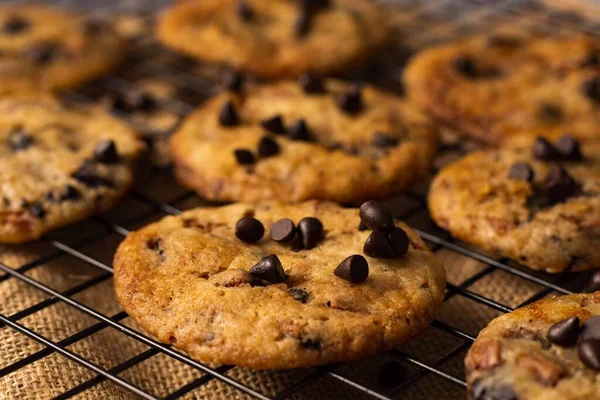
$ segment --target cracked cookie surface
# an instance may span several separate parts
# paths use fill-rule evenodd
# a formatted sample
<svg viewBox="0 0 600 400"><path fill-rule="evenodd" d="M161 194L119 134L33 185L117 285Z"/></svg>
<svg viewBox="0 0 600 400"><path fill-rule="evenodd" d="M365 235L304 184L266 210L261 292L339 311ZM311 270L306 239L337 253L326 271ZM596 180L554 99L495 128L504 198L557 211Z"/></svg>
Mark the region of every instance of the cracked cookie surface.
<svg viewBox="0 0 600 400"><path fill-rule="evenodd" d="M509 399L532 400L592 400L600 397L600 385L597 371L584 365L578 355L578 346L558 346L547 339L547 332L552 325L571 317L578 317L583 323L591 317L600 315L600 291L593 294L578 294L560 297L550 297L536 302L495 319L480 333L467 355L465 362L469 396L471 400Z"/></svg>
<svg viewBox="0 0 600 400"><path fill-rule="evenodd" d="M342 208L332 203L312 201L293 205L266 203L256 205L238 204L216 208L197 209L163 219L129 235L120 246L114 259L116 294L124 309L146 330L163 342L172 344L204 362L241 365L262 369L293 368L355 359L397 346L417 336L432 320L443 299L445 280L443 268L415 232L402 223L396 222L408 235L411 244L406 254L399 258L385 260L368 257L369 275L363 283L352 283L334 275L334 269L349 255L362 253L363 245L370 232L357 230L360 220L358 209ZM237 239L234 232L237 220L249 214L260 220L268 232L274 222L289 217L296 223L306 217L317 217L324 225L325 237L311 250L298 250L265 237L252 246ZM251 267L269 254L277 254L287 277L284 282L265 286L258 285L249 273Z"/></svg>
<svg viewBox="0 0 600 400"><path fill-rule="evenodd" d="M322 74L345 72L363 63L389 37L385 19L375 5L363 0L337 0L310 2L283 0L206 0L179 2L166 11L159 22L156 33L158 39L167 46L202 60L219 63L259 76L272 78L295 77L302 72L311 71Z"/></svg>
<svg viewBox="0 0 600 400"><path fill-rule="evenodd" d="M444 168L435 178L431 185L428 197L429 210L434 221L457 238L503 256L511 258L534 269L555 273L567 270L576 271L600 268L600 184L600 144L590 142L582 146L583 161L556 162L575 180L577 190L565 200L550 204L542 191L554 162L537 160L529 146L510 149L485 151L472 154ZM533 181L510 178L511 168L516 163L527 163L533 171Z"/></svg>
<svg viewBox="0 0 600 400"><path fill-rule="evenodd" d="M360 99L357 103L340 101L355 89L352 84L335 80L326 80L324 93L305 93L298 83L292 81L247 87L241 93L225 92L208 101L189 117L171 139L170 147L176 175L183 184L196 190L201 196L214 200L255 202L265 200L296 201L315 199L352 203L384 197L404 190L420 179L428 170L437 147L437 129L430 119L404 99L385 93L367 85L360 88ZM276 142L277 151L267 157L260 157L259 143L264 136ZM219 120L229 100L232 104L238 123L226 126ZM263 122L278 116L282 117L283 132L275 135L263 126ZM246 157L238 163L236 150L246 150ZM353 113L343 111L339 102ZM299 122L304 121L304 129L299 129Z"/></svg>
<svg viewBox="0 0 600 400"><path fill-rule="evenodd" d="M43 90L49 91L72 88L100 76L115 67L125 55L125 43L114 31L111 25L105 21L95 20L44 6L8 6L0 6L0 94L27 92Z"/></svg>
<svg viewBox="0 0 600 400"><path fill-rule="evenodd" d="M404 72L404 80L411 98L422 107L436 117L469 136L486 145L498 146L543 134L550 139L555 139L567 131L581 140L600 139L597 127L600 122L600 47L597 41L585 36L568 37L558 36L541 37L512 30L503 30L487 36L480 36L453 43L436 46L418 53L411 61Z"/></svg>
<svg viewBox="0 0 600 400"><path fill-rule="evenodd" d="M0 243L17 243L35 239L50 230L84 219L96 212L108 209L130 188L134 179L134 167L145 146L131 129L110 116L94 110L72 108L49 95L39 96L19 95L21 96L0 98L0 177Z"/></svg>

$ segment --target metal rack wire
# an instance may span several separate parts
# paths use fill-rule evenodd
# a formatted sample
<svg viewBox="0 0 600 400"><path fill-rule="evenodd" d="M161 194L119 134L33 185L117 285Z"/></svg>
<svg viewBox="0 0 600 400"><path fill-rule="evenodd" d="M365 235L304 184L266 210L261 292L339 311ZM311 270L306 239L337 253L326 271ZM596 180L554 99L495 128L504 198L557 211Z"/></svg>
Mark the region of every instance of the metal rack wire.
<svg viewBox="0 0 600 400"><path fill-rule="evenodd" d="M123 238L135 227L169 214L179 214L182 208L199 201L194 193L176 189L158 193L152 185L142 186L131 193L126 201L135 203L138 212L125 216L107 214L95 217L76 228L86 233L75 240L67 239L60 231L46 235L41 241L51 250L21 265L0 264L0 283L11 280L17 280L44 294L44 299L16 312L6 313L0 300L0 329L11 329L41 344L40 349L0 368L0 380L52 354L59 354L93 372L93 376L56 395L57 399L73 398L108 380L144 399L173 399L193 395L194 391L212 381L217 380L230 387L240 396L261 399L282 399L291 397L324 378L332 379L357 391L360 396L381 399L401 398L411 386L437 377L459 389L457 398L464 396L465 381L463 376L444 368L450 363L459 361L475 338L474 333L441 319L435 321L430 328L454 338L453 344L432 358L402 349L395 349L386 354L390 359L407 366L407 371L397 378L391 388L379 390L345 374L339 366L314 367L300 379L276 393L266 394L228 375L235 366L210 366L199 362L166 344L160 343L124 322L128 315L122 311L109 315L79 300L74 297L108 280L112 277L112 265L84 251L88 246L101 242L112 236ZM514 307L478 292L474 287L498 271L508 274L518 281L535 285L536 290L515 306L521 306L551 294L567 294L581 289L588 274L553 276L525 269L506 259L497 260L466 246L435 227L429 219L423 194L426 183L421 187L389 202L393 209L402 208L395 216L412 224L434 252L448 251L479 262L482 266L477 272L447 285L446 302L461 297L498 313L510 312ZM214 71L209 68L205 70L182 58L162 50L148 39L136 39L130 69L102 80L103 89L123 91L138 87L146 78L155 78L178 89L158 99L158 110L174 117L172 124L158 126L148 115L116 114L159 144L197 104L217 90ZM503 17L511 20L522 14L528 22L538 19L540 24L551 24L598 34L598 25L577 23L576 27L551 17L547 10L532 2L510 0L490 2L472 0L423 2L405 1L385 1L407 15L397 23L399 29L410 23L432 28L412 30L422 35L410 37L415 48L438 40L451 31L455 33L479 20L486 21ZM169 394L160 396L124 378L123 373L161 353L203 373L182 386L171 388ZM146 346L145 350L109 368L80 355L68 347L110 328ZM57 341L47 337L40 330L28 327L20 321L59 303L69 306L94 319L94 323ZM65 256L71 257L99 271L94 276L62 291L31 277L28 273ZM398 72L401 63L392 63L385 74L378 72L376 83L398 91L402 90ZM127 2L103 3L103 10L98 10L98 2L69 2L81 6L91 5L96 12L107 11L118 15L123 6L128 11L140 11ZM75 101L94 102L99 98L95 91L84 88L80 91L67 93L67 97ZM174 187L169 168L153 168L149 181L166 180ZM456 146L447 146L443 153L456 153Z"/></svg>

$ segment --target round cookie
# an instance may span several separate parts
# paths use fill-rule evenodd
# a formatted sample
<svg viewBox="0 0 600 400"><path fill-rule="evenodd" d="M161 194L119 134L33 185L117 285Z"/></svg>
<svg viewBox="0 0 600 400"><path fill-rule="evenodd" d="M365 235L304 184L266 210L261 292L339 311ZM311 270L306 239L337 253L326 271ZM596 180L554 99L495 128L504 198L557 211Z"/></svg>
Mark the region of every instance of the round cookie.
<svg viewBox="0 0 600 400"><path fill-rule="evenodd" d="M567 131L582 140L595 140L600 138L600 132L597 128L600 123L600 45L593 39L585 36L567 37L543 37L512 31L500 31L488 36L481 36L454 43L436 46L419 53L411 60L404 73L404 79L409 95L423 108L439 119L462 132L487 145L497 146L522 136L534 136L542 134L553 140Z"/></svg>
<svg viewBox="0 0 600 400"><path fill-rule="evenodd" d="M589 340L589 336L600 335L598 322L600 317L600 291L593 294L578 294L560 297L549 297L495 319L478 335L465 360L469 399L476 400L517 399L522 400L590 400L600 398L600 383L598 379L598 369L589 366L590 355L600 357L598 344L581 344ZM580 320L558 329L550 329L553 325L577 316ZM581 357L582 347L585 355Z"/></svg>
<svg viewBox="0 0 600 400"><path fill-rule="evenodd" d="M511 258L531 268L556 273L567 270L578 271L600 267L600 161L600 143L589 142L576 152L583 152L583 161L569 161L556 155L540 161L530 146L480 152L469 155L446 167L435 177L431 185L428 197L429 210L434 221L457 238L503 256ZM544 146L542 141L536 141L537 152L559 151L554 147L569 141L561 139L561 141Z"/></svg>
<svg viewBox="0 0 600 400"><path fill-rule="evenodd" d="M263 77L273 78L294 77L307 70L322 74L345 72L362 64L375 50L383 45L389 34L385 19L376 6L365 0L333 0L307 1L283 0L205 0L178 2L164 13L157 27L156 36L164 45L204 61L219 63Z"/></svg>
<svg viewBox="0 0 600 400"><path fill-rule="evenodd" d="M140 157L144 146L133 131L109 115L91 110L74 109L63 104L48 95L42 96L19 95L15 97L0 98L0 207L0 243L19 243L38 238L45 232L83 219L98 211L106 210L117 202L133 183L135 161Z"/></svg>
<svg viewBox="0 0 600 400"><path fill-rule="evenodd" d="M183 184L194 189L202 196L212 200L257 202L263 200L299 201L310 199L328 200L344 203L357 203L363 200L380 198L405 189L418 180L427 172L437 147L437 129L430 120L410 103L366 85L360 88L348 83L332 80L317 82L325 87L322 93L306 93L301 85L291 81L248 87L240 92L225 92L208 101L189 117L171 139L171 151L176 175Z"/></svg>
<svg viewBox="0 0 600 400"><path fill-rule="evenodd" d="M163 342L172 344L201 361L240 365L261 369L295 368L355 359L395 347L416 336L432 321L443 299L445 281L444 270L416 233L402 223L395 223L408 234L409 249L402 257L390 259L365 257L368 263L368 277L360 283L353 283L339 276L338 265L349 256L361 253L370 231L359 231L359 211L324 202L311 201L292 205L265 203L254 205L240 203L217 208L196 209L162 219L129 235L120 246L115 256L115 287L118 299L126 312L146 330ZM316 218L323 224L324 236L312 249L298 248L297 242L279 243L269 237L274 222L287 217L307 232L301 220L308 217ZM266 284L253 276L254 264L274 253L283 265L283 282ZM266 235L255 244L243 243L236 235L249 239L247 227L257 223L237 223L241 218L252 216L264 225ZM301 236L303 243L309 236Z"/></svg>
<svg viewBox="0 0 600 400"><path fill-rule="evenodd" d="M103 21L91 19L60 11L51 7L36 5L26 6L0 6L0 94L15 93L31 91L68 89L100 76L116 66L121 60L125 52L125 43L114 31L111 25Z"/></svg>

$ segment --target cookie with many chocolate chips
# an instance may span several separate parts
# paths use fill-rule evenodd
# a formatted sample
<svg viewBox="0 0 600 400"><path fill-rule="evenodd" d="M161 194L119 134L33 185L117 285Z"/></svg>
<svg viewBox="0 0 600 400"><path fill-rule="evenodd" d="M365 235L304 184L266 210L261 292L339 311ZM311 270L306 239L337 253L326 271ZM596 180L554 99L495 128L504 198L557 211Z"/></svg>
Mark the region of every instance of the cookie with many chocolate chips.
<svg viewBox="0 0 600 400"><path fill-rule="evenodd" d="M551 139L556 139L567 130L581 140L600 139L600 134L597 127L600 123L600 45L593 38L582 36L567 37L557 36L541 37L514 31L500 31L485 37L480 36L455 43L441 45L425 50L414 57L405 70L404 80L409 94L418 104L438 118L484 144L496 146L542 134Z"/></svg>
<svg viewBox="0 0 600 400"><path fill-rule="evenodd" d="M597 340L588 336L600 336L597 322L600 318L600 291L593 294L578 294L560 297L549 297L494 319L477 337L465 359L469 399L474 400L590 400L600 398L600 383L598 379L599 365L593 360L600 360L600 347Z"/></svg>
<svg viewBox="0 0 600 400"><path fill-rule="evenodd" d="M177 216L166 217L129 235L120 246L115 257L115 289L122 307L147 331L163 342L171 344L201 361L240 365L262 369L294 368L356 359L395 347L417 336L432 320L443 299L445 280L443 268L416 233L403 223L395 222L398 229L402 228L410 239L409 250L401 257L392 259L362 258L362 246L370 232L357 230L360 219L358 209L343 208L332 203L312 201L293 205L266 203L254 205L240 203L217 208L194 209ZM260 221L268 232L277 221L288 218L296 224L307 218L317 219L324 229L321 239L310 249L276 241L266 235L253 245L236 238L236 223L249 215Z"/></svg>
<svg viewBox="0 0 600 400"><path fill-rule="evenodd" d="M49 96L20 96L0 98L0 188L0 243L19 243L38 238L47 231L81 220L96 212L108 209L129 189L133 182L134 167L144 148L143 142L139 140L131 129L109 116L94 110L72 108Z"/></svg>
<svg viewBox="0 0 600 400"><path fill-rule="evenodd" d="M272 78L295 77L303 72L310 71L326 74L336 72L345 72L360 65L385 42L388 36L386 21L376 6L365 0L294 1L290 0L207 0L178 2L165 12L158 25L156 33L158 39L167 46L202 60L219 63L260 76Z"/></svg>
<svg viewBox="0 0 600 400"><path fill-rule="evenodd" d="M44 6L6 6L0 6L0 94L45 90L57 90L71 88L100 76L117 65L121 60L125 52L125 43L115 32L108 22L68 13Z"/></svg>
<svg viewBox="0 0 600 400"><path fill-rule="evenodd" d="M600 143L589 142L580 148L568 135L553 143L538 138L533 148L529 146L498 150L491 150L472 154L444 168L435 178L431 185L428 201L431 215L435 222L456 237L502 256L511 258L534 269L555 273L567 270L573 271L600 268L600 157Z"/></svg>
<svg viewBox="0 0 600 400"><path fill-rule="evenodd" d="M254 202L272 199L286 201L317 199L349 203L358 203L363 200L383 197L405 189L420 179L428 170L437 145L437 131L430 119L409 102L366 85L361 86L335 80L327 80L321 92L305 91L313 87L289 81L271 84L245 87L241 92L226 92L208 101L189 117L171 139L171 151L176 175L183 184L194 189L202 196L213 200ZM350 113L342 107L339 100L349 93L358 98L359 109Z"/></svg>

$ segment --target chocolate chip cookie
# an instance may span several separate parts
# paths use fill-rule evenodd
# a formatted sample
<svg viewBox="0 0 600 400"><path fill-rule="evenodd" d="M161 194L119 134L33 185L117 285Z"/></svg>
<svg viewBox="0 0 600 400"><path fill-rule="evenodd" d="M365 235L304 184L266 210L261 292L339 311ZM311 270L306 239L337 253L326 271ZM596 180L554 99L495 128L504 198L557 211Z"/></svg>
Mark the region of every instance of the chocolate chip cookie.
<svg viewBox="0 0 600 400"><path fill-rule="evenodd" d="M106 21L78 16L49 7L37 5L25 6L5 5L0 7L0 94L45 90L57 90L71 88L102 75L120 62L125 52L125 43L114 31L111 25Z"/></svg>
<svg viewBox="0 0 600 400"><path fill-rule="evenodd" d="M147 331L163 342L171 344L201 361L240 365L262 369L295 368L355 359L394 347L418 335L432 320L443 299L445 280L444 269L416 233L403 223L378 223L393 219L373 203L363 206L371 230L358 230L361 220L358 209L343 208L333 203L310 201L293 205L271 202L254 205L240 203L217 208L194 209L177 216L166 217L129 235L119 247L114 260L116 294L124 309ZM372 235L382 239L369 257L365 251ZM394 248L389 254L383 250L387 245Z"/></svg>
<svg viewBox="0 0 600 400"><path fill-rule="evenodd" d="M421 106L438 118L462 132L487 145L500 145L523 136L532 137L542 134L551 139L556 139L566 131L582 140L595 140L600 138L597 127L600 121L600 46L597 40L584 36L570 37L542 37L520 32L502 30L487 36L480 36L459 42L432 47L416 55L406 68L404 77L410 96Z"/></svg>
<svg viewBox="0 0 600 400"><path fill-rule="evenodd" d="M495 319L480 333L470 350L465 361L469 398L473 400L531 400L535 399L554 400L590 400L600 398L600 384L597 379L600 368L600 291L593 294L578 294L560 297L549 297Z"/></svg>
<svg viewBox="0 0 600 400"><path fill-rule="evenodd" d="M375 5L365 0L329 0L307 1L275 0L206 0L178 2L165 12L157 27L156 36L164 45L204 61L219 63L263 77L273 78L294 77L303 72L310 71L325 74L336 72L346 72L362 63L385 42L388 36L388 30L385 19Z"/></svg>
<svg viewBox="0 0 600 400"><path fill-rule="evenodd" d="M208 101L189 117L171 139L171 150L176 175L183 184L194 189L202 196L213 200L254 202L271 199L290 201L317 199L348 203L358 203L363 200L379 198L404 189L416 182L427 172L437 146L437 129L430 119L409 102L369 86L333 80L324 81L312 75L305 75L299 82L287 81L265 85L245 86L236 91L229 90Z"/></svg>
<svg viewBox="0 0 600 400"><path fill-rule="evenodd" d="M45 232L83 219L96 212L108 209L129 189L133 182L133 168L144 147L133 131L108 115L92 110L72 108L49 96L20 95L15 97L0 98L0 188L0 243L19 243L38 238Z"/></svg>
<svg viewBox="0 0 600 400"><path fill-rule="evenodd" d="M432 182L428 199L430 212L435 222L456 237L502 256L511 258L534 269L555 273L567 270L578 271L600 267L600 157L600 143L587 142L583 147L573 137L565 136L554 143L539 137L533 146L522 147L474 153L444 168Z"/></svg>

